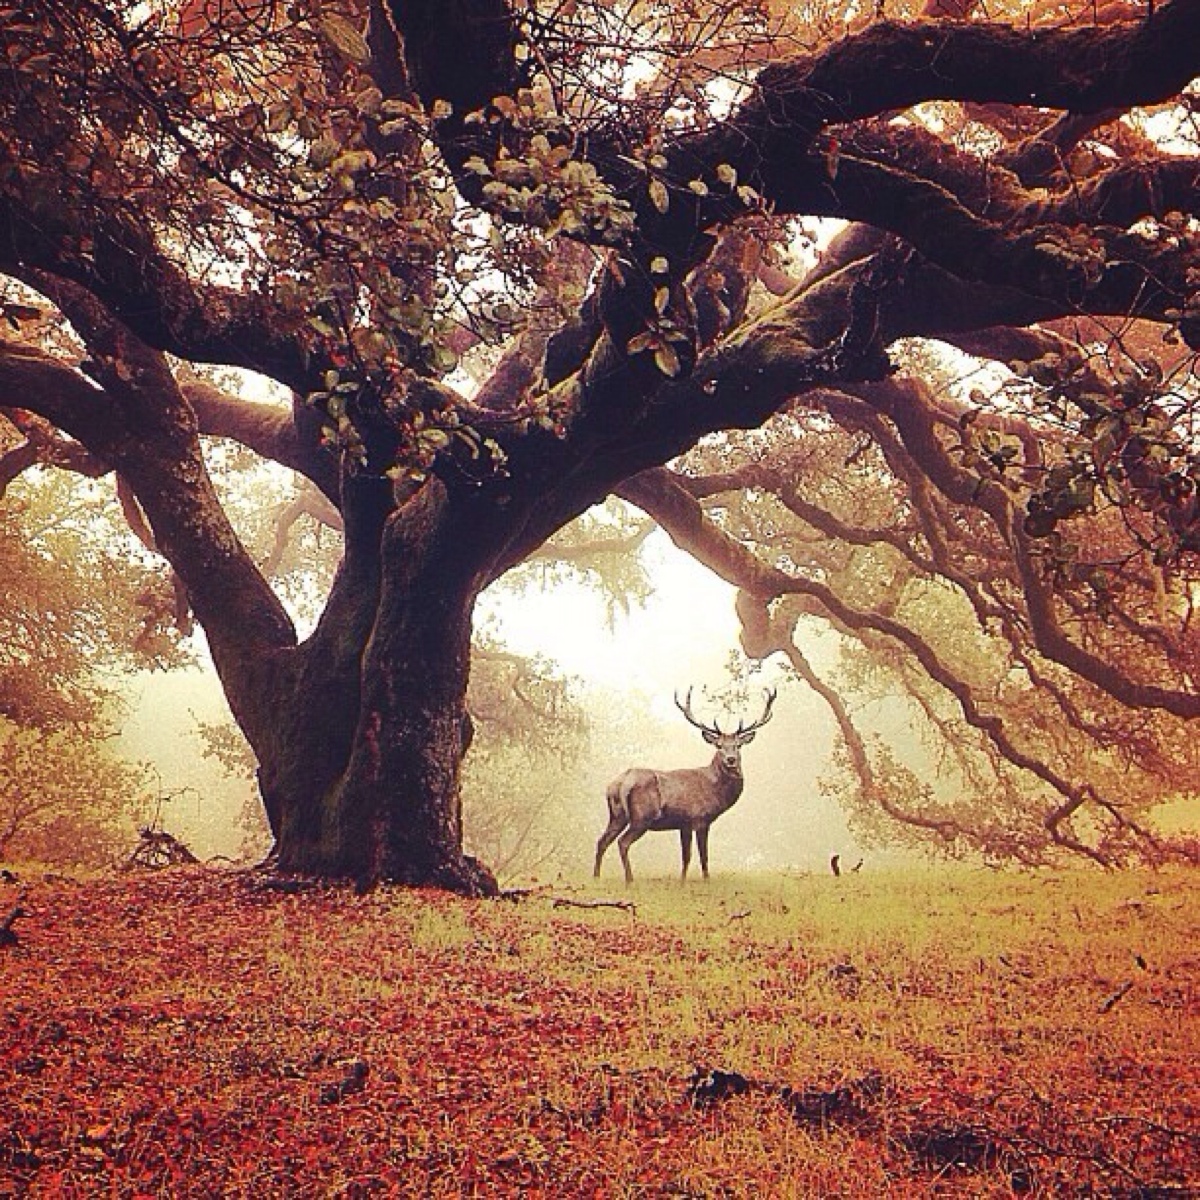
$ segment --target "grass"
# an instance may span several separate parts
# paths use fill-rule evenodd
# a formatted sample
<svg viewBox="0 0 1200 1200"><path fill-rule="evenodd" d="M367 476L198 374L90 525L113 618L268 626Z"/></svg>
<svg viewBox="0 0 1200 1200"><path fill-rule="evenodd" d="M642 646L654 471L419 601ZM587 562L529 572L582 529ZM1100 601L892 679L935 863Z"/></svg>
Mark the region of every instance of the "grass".
<svg viewBox="0 0 1200 1200"><path fill-rule="evenodd" d="M709 884L565 882L514 902L465 902L437 894L385 890L363 898L337 888L291 896L260 888L254 878L191 870L75 881L30 876L17 945L0 950L0 1195L312 1196L369 1195L723 1196L1186 1195L1200 1188L1196 1101L1200 949L1194 938L1198 875L1182 870L1109 874L1082 869L1052 873L939 870L871 875L714 878ZM637 910L554 907L554 900L631 899Z"/></svg>

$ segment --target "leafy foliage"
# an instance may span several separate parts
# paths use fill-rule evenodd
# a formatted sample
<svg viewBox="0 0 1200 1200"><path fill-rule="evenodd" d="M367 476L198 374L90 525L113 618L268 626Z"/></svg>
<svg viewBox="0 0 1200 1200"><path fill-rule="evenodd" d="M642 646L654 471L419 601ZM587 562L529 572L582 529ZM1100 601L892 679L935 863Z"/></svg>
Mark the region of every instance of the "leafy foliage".
<svg viewBox="0 0 1200 1200"><path fill-rule="evenodd" d="M130 763L76 731L60 731L23 727L0 717L0 859L12 863L35 862L73 866L111 866L131 841L136 812L145 806L150 777L145 769Z"/></svg>
<svg viewBox="0 0 1200 1200"><path fill-rule="evenodd" d="M63 473L26 475L8 489L0 520L0 857L92 866L111 862L128 837L148 783L144 768L124 761L108 743L115 717L114 672L134 666L167 667L187 660L172 622L174 597L161 568L138 558L112 501L106 511L97 487Z"/></svg>
<svg viewBox="0 0 1200 1200"><path fill-rule="evenodd" d="M109 688L101 681L106 673L133 666L166 667L187 660L176 635L171 587L161 567L138 555L113 503L106 503L100 487L56 471L21 480L10 487L0 517L0 713L23 725L50 728L85 725L98 717Z"/></svg>

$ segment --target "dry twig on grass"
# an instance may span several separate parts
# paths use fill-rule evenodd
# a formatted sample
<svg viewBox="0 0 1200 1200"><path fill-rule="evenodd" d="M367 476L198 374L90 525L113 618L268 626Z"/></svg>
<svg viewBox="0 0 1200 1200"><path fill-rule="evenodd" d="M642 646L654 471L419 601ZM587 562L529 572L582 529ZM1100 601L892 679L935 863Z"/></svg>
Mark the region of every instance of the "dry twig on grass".
<svg viewBox="0 0 1200 1200"><path fill-rule="evenodd" d="M1103 1014L1107 1013L1134 987L1134 981L1130 980L1126 980L1112 993L1103 1000L1098 1008L1098 1013Z"/></svg>
<svg viewBox="0 0 1200 1200"><path fill-rule="evenodd" d="M556 909L566 907L589 909L612 908L630 912L636 916L637 906L632 902L624 900L575 900L563 897L556 897L553 902L552 907Z"/></svg>

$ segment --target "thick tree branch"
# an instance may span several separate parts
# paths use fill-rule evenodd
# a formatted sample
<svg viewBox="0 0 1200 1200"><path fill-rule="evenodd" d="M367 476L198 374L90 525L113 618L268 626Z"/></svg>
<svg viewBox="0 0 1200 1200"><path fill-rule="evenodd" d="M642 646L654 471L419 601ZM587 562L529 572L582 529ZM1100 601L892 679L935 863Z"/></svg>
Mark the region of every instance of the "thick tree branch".
<svg viewBox="0 0 1200 1200"><path fill-rule="evenodd" d="M63 437L49 421L26 410L0 404L0 415L4 416L23 437L21 442L0 454L0 498L8 485L24 471L37 464L59 467L90 478L99 478L111 470L109 464L91 453L79 443ZM6 343L0 338L0 355L4 355Z"/></svg>
<svg viewBox="0 0 1200 1200"><path fill-rule="evenodd" d="M1122 227L1100 224L1101 217L1132 220L1151 211L1168 211L1154 190L1154 176L1123 175L1098 183L1059 205L1043 206L1041 213L1014 207L1006 221L1002 210L994 221L979 218L963 201L960 195L921 175L917 163L900 169L844 154L835 183L828 184L828 199L815 195L803 211L848 217L895 231L920 250L925 257L961 279L985 283L989 288L1006 286L1048 301L1062 312L1087 311L1100 314L1143 315L1159 319L1187 308L1194 287L1189 281L1194 255L1171 243L1127 233ZM1172 171L1162 168L1157 176L1191 198L1200 180L1200 167L1189 162ZM1088 222L1082 244L1075 233L1075 223ZM1185 331L1191 339L1200 333L1189 325Z"/></svg>
<svg viewBox="0 0 1200 1200"><path fill-rule="evenodd" d="M0 453L0 499L3 499L9 485L24 472L39 461L38 449L32 441L26 440L14 447Z"/></svg>
<svg viewBox="0 0 1200 1200"><path fill-rule="evenodd" d="M293 498L281 507L274 521L274 532L271 549L262 566L263 574L270 580L277 572L290 543L292 530L299 521L305 517L339 532L343 531L344 523L340 512L322 493L306 484L301 484Z"/></svg>
<svg viewBox="0 0 1200 1200"><path fill-rule="evenodd" d="M720 164L756 187L778 211L849 217L898 232L932 261L969 279L1014 287L1069 313L1080 304L1105 313L1139 312L1159 318L1188 308L1187 255L1124 233L1121 225L1173 203L1188 206L1196 191L1196 166L1183 160L1111 174L1045 208L1015 201L986 220L939 182L945 175L932 153L903 170L832 151L822 141L822 131L936 99L1060 108L1082 115L1169 99L1200 69L1200 10L1195 0L1173 0L1143 22L1102 28L1016 30L1003 25L879 22L819 53L766 68L757 78L755 94L723 124L666 146L660 179L669 186L670 208L649 197L645 177L622 163L621 146L593 136L589 152L633 207L644 253L666 255L673 270L685 271L706 253L709 231L737 216L741 200L708 178ZM461 37L477 40L485 69L480 94L496 95L515 78L514 38L498 0L456 6L450 26ZM421 28L422 6L395 5L402 32L407 20L418 32L407 52L426 104L450 91L454 77L447 41L430 41ZM1078 219L1116 223L1111 230L1090 229L1104 250L1081 253L1061 226ZM917 135L888 127L885 135L908 145ZM445 124L442 147L453 153L455 131ZM1013 232L1012 221L1019 212L1028 222L1028 233ZM1200 325L1188 319L1184 336L1200 340ZM948 158L954 155L940 139L925 138ZM709 184L703 195L688 186L697 178Z"/></svg>
<svg viewBox="0 0 1200 1200"><path fill-rule="evenodd" d="M224 514L203 463L194 417L162 357L135 338L84 290L63 284L54 298L89 345L96 383L39 352L6 343L0 351L0 394L20 394L24 406L55 423L124 476L153 528L155 543L185 583L192 606L209 633L215 653L227 645L231 653L294 644L295 634L290 619L242 546Z"/></svg>
<svg viewBox="0 0 1200 1200"><path fill-rule="evenodd" d="M0 269L41 291L40 272L71 281L94 295L147 344L185 359L246 368L260 372L304 394L316 385L315 375L295 334L274 330L258 295L213 285L199 286L161 250L151 232L138 226L128 214L105 213L61 203L61 199L32 209L8 193L0 193ZM80 245L89 246L89 253L78 253Z"/></svg>
<svg viewBox="0 0 1200 1200"><path fill-rule="evenodd" d="M19 402L21 407L38 415L85 445L102 438L106 424L116 418L116 408L104 390L72 368L42 351L23 343L0 339L0 395L8 406Z"/></svg>
<svg viewBox="0 0 1200 1200"><path fill-rule="evenodd" d="M337 456L320 443L321 414L295 397L290 410L260 402L252 402L230 394L203 380L192 379L181 384L180 390L195 412L201 434L233 440L253 451L262 458L290 468L310 480L333 503L337 504L339 484Z"/></svg>

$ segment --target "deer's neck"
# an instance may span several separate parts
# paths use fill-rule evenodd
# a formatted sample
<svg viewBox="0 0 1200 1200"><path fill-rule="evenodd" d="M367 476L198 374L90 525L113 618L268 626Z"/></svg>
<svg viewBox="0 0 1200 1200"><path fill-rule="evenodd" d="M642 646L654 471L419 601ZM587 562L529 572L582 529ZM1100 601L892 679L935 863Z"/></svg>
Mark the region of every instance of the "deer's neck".
<svg viewBox="0 0 1200 1200"><path fill-rule="evenodd" d="M713 779L714 788L722 802L723 808L729 808L739 797L743 788L744 780L740 765L732 768L726 766L720 753L716 753L710 765L710 773Z"/></svg>

